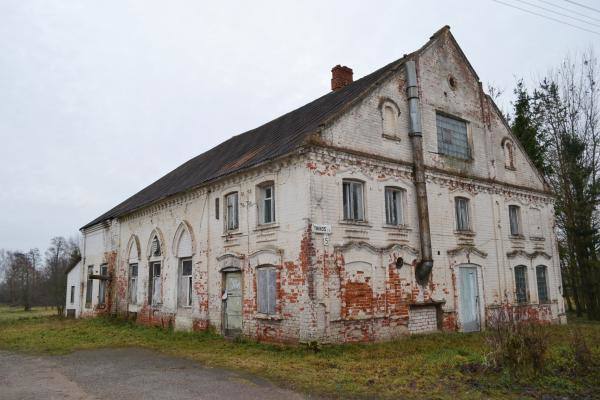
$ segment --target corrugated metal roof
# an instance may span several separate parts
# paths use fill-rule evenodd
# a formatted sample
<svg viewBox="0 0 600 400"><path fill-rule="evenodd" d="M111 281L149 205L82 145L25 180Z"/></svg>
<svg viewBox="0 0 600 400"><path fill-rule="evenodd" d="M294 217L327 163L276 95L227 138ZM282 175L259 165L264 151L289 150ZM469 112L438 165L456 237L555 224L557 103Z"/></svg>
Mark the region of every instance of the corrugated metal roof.
<svg viewBox="0 0 600 400"><path fill-rule="evenodd" d="M308 136L318 131L319 127L338 115L349 105L360 98L390 73L402 64L408 55L338 90L331 92L303 106L257 128L235 136L210 150L188 161L81 228L81 230L110 219L120 217L165 198L203 185L218 178L275 158L288 154L303 145ZM429 43L447 27L445 27L432 36Z"/></svg>

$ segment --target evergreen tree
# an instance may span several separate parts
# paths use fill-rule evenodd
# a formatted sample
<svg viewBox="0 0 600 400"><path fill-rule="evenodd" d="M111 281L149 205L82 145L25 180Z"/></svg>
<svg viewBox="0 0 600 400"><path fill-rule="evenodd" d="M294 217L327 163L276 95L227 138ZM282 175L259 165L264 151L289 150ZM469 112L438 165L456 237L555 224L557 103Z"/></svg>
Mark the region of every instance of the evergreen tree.
<svg viewBox="0 0 600 400"><path fill-rule="evenodd" d="M549 168L547 164L542 141L542 136L539 130L539 123L536 119L535 104L524 85L522 80L519 80L514 91L516 98L514 105L514 116L511 122L511 128L514 135L516 136L534 165L545 175L549 172Z"/></svg>

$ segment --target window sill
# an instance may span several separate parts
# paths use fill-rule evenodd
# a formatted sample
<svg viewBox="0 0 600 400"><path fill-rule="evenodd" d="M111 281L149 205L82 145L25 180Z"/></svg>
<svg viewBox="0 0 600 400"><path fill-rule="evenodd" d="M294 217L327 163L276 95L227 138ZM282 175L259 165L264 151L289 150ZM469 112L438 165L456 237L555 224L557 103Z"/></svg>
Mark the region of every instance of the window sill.
<svg viewBox="0 0 600 400"><path fill-rule="evenodd" d="M258 224L254 231L261 231L268 230L277 229L281 226L278 223L274 222L273 223L263 224Z"/></svg>
<svg viewBox="0 0 600 400"><path fill-rule="evenodd" d="M225 231L221 237L224 238L229 238L238 236L242 235L242 232L238 231L240 230L238 229L230 231Z"/></svg>
<svg viewBox="0 0 600 400"><path fill-rule="evenodd" d="M516 168L512 166L506 166L505 164L505 169L508 170L512 171L516 171Z"/></svg>
<svg viewBox="0 0 600 400"><path fill-rule="evenodd" d="M383 224L382 227L384 229L390 230L405 231L412 231L412 229L407 225L399 225Z"/></svg>
<svg viewBox="0 0 600 400"><path fill-rule="evenodd" d="M515 240L520 241L525 240L525 236L521 235L510 235L509 238L511 240Z"/></svg>
<svg viewBox="0 0 600 400"><path fill-rule="evenodd" d="M345 220L341 220L343 221L339 221L340 226L341 225L352 226L358 226L371 228L372 226L367 222L369 221L359 221Z"/></svg>
<svg viewBox="0 0 600 400"><path fill-rule="evenodd" d="M470 230L455 230L454 233L455 235L465 237L472 237L476 236L476 233L474 231Z"/></svg>
<svg viewBox="0 0 600 400"><path fill-rule="evenodd" d="M401 138L399 136L386 134L385 133L381 135L384 139L393 140L391 141L401 142Z"/></svg>
<svg viewBox="0 0 600 400"><path fill-rule="evenodd" d="M530 235L529 240L539 242L544 242L545 240L545 238L543 237L535 236L531 236Z"/></svg>
<svg viewBox="0 0 600 400"><path fill-rule="evenodd" d="M441 156L450 160L460 162L467 163L471 163L475 160L474 159L473 157L466 158L463 158L455 156L449 155L442 153L438 153L440 152L436 153Z"/></svg>
<svg viewBox="0 0 600 400"><path fill-rule="evenodd" d="M255 319L266 320L278 321L283 320L283 317L279 314L270 314L256 313L254 316Z"/></svg>

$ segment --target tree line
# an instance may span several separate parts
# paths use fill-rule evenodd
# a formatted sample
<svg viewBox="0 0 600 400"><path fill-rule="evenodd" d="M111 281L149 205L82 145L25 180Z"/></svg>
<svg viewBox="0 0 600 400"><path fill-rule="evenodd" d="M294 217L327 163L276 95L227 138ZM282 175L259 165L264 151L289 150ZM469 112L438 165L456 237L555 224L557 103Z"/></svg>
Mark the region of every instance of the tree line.
<svg viewBox="0 0 600 400"><path fill-rule="evenodd" d="M528 89L521 79L514 90L515 98L509 120L513 132L535 165L545 178L555 195L555 230L557 235L563 281L561 290L566 302L567 310L575 312L580 316L586 314L589 319L600 320L600 247L598 202L600 198L600 97L598 60L591 50L573 57L566 57L559 66L551 70L534 85Z"/></svg>
<svg viewBox="0 0 600 400"><path fill-rule="evenodd" d="M51 242L43 257L37 248L26 251L15 251L0 249L0 303L16 306L21 306L27 311L34 306L48 306L55 307L58 314L62 314L65 306L66 272L77 264L81 258L80 251L76 239L66 239L62 237L54 237Z"/></svg>

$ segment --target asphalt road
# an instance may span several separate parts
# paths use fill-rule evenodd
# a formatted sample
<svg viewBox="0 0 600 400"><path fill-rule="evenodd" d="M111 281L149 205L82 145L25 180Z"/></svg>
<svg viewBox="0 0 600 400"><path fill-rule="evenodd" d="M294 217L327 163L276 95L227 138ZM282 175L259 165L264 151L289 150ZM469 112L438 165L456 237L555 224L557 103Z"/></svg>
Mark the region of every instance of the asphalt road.
<svg viewBox="0 0 600 400"><path fill-rule="evenodd" d="M53 399L128 399L190 399L201 400L226 399L230 400L247 399L259 399L264 400L277 399L294 400L311 398L304 395L280 388L263 379L254 376L222 369L208 368L189 360L164 355L152 351L132 348L80 351L64 356L46 356L40 357L4 352L0 352L0 400Z"/></svg>

